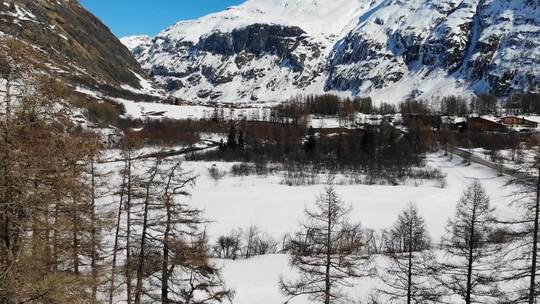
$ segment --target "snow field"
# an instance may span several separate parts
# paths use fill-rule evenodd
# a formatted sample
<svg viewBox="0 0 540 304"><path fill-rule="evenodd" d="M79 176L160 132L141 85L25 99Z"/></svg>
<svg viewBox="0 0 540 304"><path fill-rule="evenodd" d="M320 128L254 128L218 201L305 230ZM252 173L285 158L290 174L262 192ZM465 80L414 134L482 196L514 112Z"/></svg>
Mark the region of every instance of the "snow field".
<svg viewBox="0 0 540 304"><path fill-rule="evenodd" d="M296 274L289 266L289 255L281 254L255 257L249 260L223 261L215 261L219 264L223 265L223 276L228 287L235 290L234 304L275 304L284 303L286 299L280 293L278 283L281 276L287 279L294 278ZM385 288L377 278L365 278L361 279L350 280L351 287L343 291L353 300L365 301L373 290L379 288ZM289 304L311 304L312 302L305 296L295 298ZM387 264L387 260L381 257L377 257L375 263L380 266Z"/></svg>
<svg viewBox="0 0 540 304"><path fill-rule="evenodd" d="M504 218L512 215L515 211L510 206L512 189L504 187L508 177L498 177L496 172L479 165L464 166L458 157L453 162L439 155L428 155L428 165L439 168L447 175L447 187L442 189L435 185L405 186L367 186L363 185L343 186L336 186L336 190L343 200L351 204L353 208L351 220L361 222L363 226L377 230L391 226L408 202L416 203L421 214L425 217L428 230L434 242L438 243L445 230L447 220L454 215L454 208L463 190L475 179L480 179L490 197L492 205L497 208L497 215ZM206 228L212 240L221 234L227 234L231 229L244 228L254 224L278 240L286 233L294 232L303 218L303 208L313 202L317 194L323 190L324 185L301 187L291 187L279 184L279 177L226 177L217 183L211 180L204 171L210 163L185 163L185 166L202 173L191 199L192 205L204 208L206 216L215 221ZM226 261L217 261L223 265L223 275L228 287L236 290L235 304L272 304L285 302L279 291L278 283L280 276L290 277L294 275L288 264L288 255L267 255L248 260ZM379 280L373 277L353 281L353 288L346 291L354 299L365 301L374 288L385 288ZM301 297L291 301L291 304L309 304L309 299ZM384 257L377 257L375 263L380 269L386 262ZM222 169L226 169L229 164L218 164Z"/></svg>
<svg viewBox="0 0 540 304"><path fill-rule="evenodd" d="M324 189L325 185L293 187L281 184L281 175L236 177L229 174L217 181L210 177L208 169L214 165L224 172L229 172L234 163L194 162L183 162L183 169L198 175L197 184L192 190L189 204L195 208L203 209L205 218L211 220L206 229L211 245L221 235L227 235L232 229L247 228L252 224L279 241L285 234L295 232L300 222L304 219L303 208L313 203L317 195ZM500 177L492 170L476 164L465 166L457 156L453 161L438 154L429 154L427 158L427 164L432 167L441 169L447 176L446 188L442 188L433 181L418 185L401 186L335 185L336 191L344 201L351 205L353 209L349 219L353 222L361 222L363 227L378 230L386 228L392 225L401 211L410 202L417 204L420 214L425 217L427 227L434 243L438 243L445 230L447 219L453 216L456 203L464 189L475 179L479 179L485 187L498 216L506 219L516 212L510 206L512 189L504 186L509 177ZM288 264L288 256L278 254L257 257L247 260L214 260L218 266L222 266L223 276L228 288L235 289L235 304L270 304L283 303L285 299L280 294L278 283L280 277L293 278L295 274ZM373 289L385 287L375 277L351 281L353 287L345 291L355 300L366 300ZM292 304L309 304L309 299L300 297L290 302ZM382 269L386 261L384 257L375 257L377 268ZM109 170L120 167L122 163L113 163L106 166Z"/></svg>
<svg viewBox="0 0 540 304"><path fill-rule="evenodd" d="M438 242L444 233L447 219L453 216L456 203L464 189L475 179L480 179L500 216L509 216L514 211L510 206L512 189L504 187L507 181L507 177L498 177L496 172L477 164L467 166L461 165L461 159L457 158L450 162L447 158L436 154L428 155L427 164L434 168L440 168L447 176L447 184L444 189L432 181L418 186L412 185L405 186L335 185L336 190L340 197L354 208L349 219L353 222L360 222L364 227L378 230L390 227L404 207L411 202L417 204L420 212L426 219L428 230L434 242ZM324 190L325 185L293 187L281 184L281 177L276 175L265 177L252 176L246 177L237 177L227 176L216 183L208 174L208 168L215 163L195 162L184 162L184 168L196 172L200 175L192 192L191 204L195 207L204 209L206 217L214 221L207 227L210 238L216 237L237 228L245 228L254 224L278 240L284 235L295 231L303 217L304 207L312 203L318 194ZM216 163L222 171L228 171L233 164Z"/></svg>

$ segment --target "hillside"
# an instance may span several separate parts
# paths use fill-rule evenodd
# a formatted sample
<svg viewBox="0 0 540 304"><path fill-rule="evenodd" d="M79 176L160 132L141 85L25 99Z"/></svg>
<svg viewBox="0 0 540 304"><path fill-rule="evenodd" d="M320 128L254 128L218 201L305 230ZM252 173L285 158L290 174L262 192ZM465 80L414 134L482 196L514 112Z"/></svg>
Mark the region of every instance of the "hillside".
<svg viewBox="0 0 540 304"><path fill-rule="evenodd" d="M178 98L205 103L212 101L229 102L263 102L283 99L300 94L331 92L343 95L371 96L378 101L396 102L410 96L425 97L455 94L492 93L502 97L536 88L540 82L538 70L540 63L536 55L540 48L540 8L536 1L524 0L444 0L440 1L424 0L405 1L399 0L341 0L333 1L307 0L250 0L243 4L196 20L179 22L154 37L126 37L123 41L154 80Z"/></svg>
<svg viewBox="0 0 540 304"><path fill-rule="evenodd" d="M127 49L110 31L104 24L80 5L78 1L34 0L4 0L0 5L0 35L6 37L14 37L24 42L34 49L37 60L43 70L50 74L63 79L75 87L84 87L101 92L106 95L130 97L138 100L150 91L143 88L146 84L145 73Z"/></svg>

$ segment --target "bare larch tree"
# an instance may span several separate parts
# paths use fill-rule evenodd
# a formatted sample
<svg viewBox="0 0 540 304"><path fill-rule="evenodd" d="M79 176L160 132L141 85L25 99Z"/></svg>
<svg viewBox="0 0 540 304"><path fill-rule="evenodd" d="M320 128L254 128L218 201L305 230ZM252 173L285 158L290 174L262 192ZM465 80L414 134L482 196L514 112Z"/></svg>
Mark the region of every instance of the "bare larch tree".
<svg viewBox="0 0 540 304"><path fill-rule="evenodd" d="M405 299L407 304L416 303L436 303L439 299L439 295L433 287L433 277L436 273L435 257L431 249L431 242L426 227L424 219L419 213L417 208L414 204L410 204L399 216L397 221L387 234L385 244L386 250L386 254L390 261L389 266L379 275L385 284L385 288L378 289L380 293L388 296L390 301L398 303L402 303Z"/></svg>
<svg viewBox="0 0 540 304"><path fill-rule="evenodd" d="M280 283L282 293L287 297L286 303L296 297L304 295L317 302L329 304L345 297L341 288L350 286L349 279L371 275L370 259L363 249L367 243L362 234L358 225L352 225L348 223L348 215L351 209L344 204L330 184L321 195L316 199L314 207L305 209L306 221L288 246L290 253L290 264L299 272L300 278L292 281L281 278Z"/></svg>
<svg viewBox="0 0 540 304"><path fill-rule="evenodd" d="M493 214L494 210L490 205L490 200L480 181L474 181L464 192L457 205L455 217L449 221L446 234L443 243L448 254L441 264L442 269L438 278L441 282L441 287L446 290L442 300L457 297L462 299L466 304L477 303L489 303L499 297L500 293L497 288L497 273L494 260L498 249L496 245L488 243L495 219Z"/></svg>

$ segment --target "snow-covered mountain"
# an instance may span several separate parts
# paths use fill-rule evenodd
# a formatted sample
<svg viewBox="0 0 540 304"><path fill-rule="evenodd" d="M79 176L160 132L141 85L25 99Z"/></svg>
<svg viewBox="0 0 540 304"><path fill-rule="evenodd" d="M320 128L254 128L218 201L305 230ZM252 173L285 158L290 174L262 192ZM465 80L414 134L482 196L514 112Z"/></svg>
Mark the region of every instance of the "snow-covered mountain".
<svg viewBox="0 0 540 304"><path fill-rule="evenodd" d="M261 102L284 99L294 95L329 92L345 95L358 95L371 96L380 101L395 102L412 95L423 97L490 92L502 96L538 87L540 83L540 4L536 0L249 0L243 4L196 20L179 22L154 37L127 37L122 40L152 77L175 96L187 100L205 102L213 101L230 102Z"/></svg>

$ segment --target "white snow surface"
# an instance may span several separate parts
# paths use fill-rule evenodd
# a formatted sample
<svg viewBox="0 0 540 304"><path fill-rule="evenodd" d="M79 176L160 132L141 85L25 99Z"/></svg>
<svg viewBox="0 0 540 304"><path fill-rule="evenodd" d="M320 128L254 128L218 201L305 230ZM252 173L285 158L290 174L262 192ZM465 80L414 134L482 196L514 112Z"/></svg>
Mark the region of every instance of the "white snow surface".
<svg viewBox="0 0 540 304"><path fill-rule="evenodd" d="M14 4L14 11L9 11L0 13L0 16L5 15L5 16L9 16L17 20L22 21L27 21L36 22L35 20L36 16L31 12L24 8L16 4ZM7 2L3 2L3 5L10 8L10 4Z"/></svg>
<svg viewBox="0 0 540 304"><path fill-rule="evenodd" d="M198 176L196 186L191 190L190 206L205 210L205 217L212 221L206 229L211 240L234 229L255 225L278 240L288 233L295 232L303 216L303 208L310 205L325 188L325 184L293 187L284 184L282 175L234 177L229 172L234 163L212 162L199 162L183 161L183 168ZM455 207L460 195L472 181L478 180L482 183L491 199L491 203L496 209L496 214L502 218L507 218L515 214L515 209L510 206L513 199L511 195L515 189L504 185L510 180L507 176L498 176L498 172L478 164L464 165L462 159L456 156L452 160L439 154L428 154L427 159L427 166L440 169L447 175L445 188L441 188L439 183L432 181L397 186L383 185L340 185L338 175L335 187L338 194L353 209L350 218L351 222L360 222L363 227L377 230L387 228L392 225L401 211L411 202L417 205L420 212L425 218L427 227L434 242L438 243L445 230L448 219L454 215ZM208 170L214 165L227 175L218 181L211 177ZM122 166L121 162L106 165L113 167ZM112 158L119 153L112 151Z"/></svg>
<svg viewBox="0 0 540 304"><path fill-rule="evenodd" d="M124 37L120 39L121 42L131 51L132 51L139 46L145 44L149 43L151 41L151 37L146 35L141 35L139 36L134 36Z"/></svg>
<svg viewBox="0 0 540 304"><path fill-rule="evenodd" d="M269 115L271 109L265 105L253 106L246 108L237 108L223 107L217 108L201 105L173 105L160 103L144 102L134 102L130 100L108 97L114 102L122 104L126 111L124 116L131 119L160 119L165 118L170 119L181 120L192 119L190 120L208 119L212 118L216 110L223 114L223 117L227 119L242 119L263 120L265 116Z"/></svg>
<svg viewBox="0 0 540 304"><path fill-rule="evenodd" d="M126 84L121 85L122 88L137 94L145 94L153 96L161 97L165 97L165 95L163 91L159 89L156 89L153 83L146 79L142 76L135 72L131 71L133 75L137 78L141 87L142 88L138 89Z"/></svg>
<svg viewBox="0 0 540 304"><path fill-rule="evenodd" d="M256 257L248 260L226 261L220 260L216 261L218 265L223 265L223 277L228 287L235 290L234 304L275 304L284 303L286 299L281 294L279 290L278 282L281 276L290 280L298 275L289 267L289 256L282 254L276 254ZM379 280L373 277L351 280L353 287L345 290L347 295L354 300L366 301L370 293L376 288L385 288ZM315 304L305 296L301 296L294 299L289 302L291 304ZM382 266L388 262L382 257L377 257L375 263Z"/></svg>
<svg viewBox="0 0 540 304"><path fill-rule="evenodd" d="M187 203L192 207L204 210L204 216L211 221L205 229L212 244L221 235L253 225L279 241L285 234L297 231L300 223L304 218L304 208L313 204L317 195L324 189L325 185L291 187L283 184L281 175L234 177L229 174L217 181L210 177L208 169L215 166L223 172L229 172L233 163L211 162L191 162L185 161L182 168L199 176ZM401 186L335 185L336 190L342 199L352 207L350 222L360 222L364 228L370 228L376 230L387 228L392 225L401 211L411 202L417 205L420 213L425 217L427 228L435 245L439 242L449 218L454 216L456 204L461 194L473 180L480 180L491 199L492 206L496 207L496 215L503 220L516 216L516 210L510 207L512 188L505 187L509 177L504 176L500 177L492 170L477 164L466 166L457 156L452 161L439 154L429 154L426 163L431 167L440 169L447 175L445 188L441 188L436 182L429 182ZM218 266L222 266L223 276L227 287L235 290L234 304L272 304L281 303L285 300L279 292L278 281L281 276L288 278L294 277L295 273L288 264L288 256L278 254L256 257L251 259L233 261L213 260ZM367 278L353 281L354 287L345 291L354 299L366 300L373 288L383 287L377 278ZM293 304L310 304L307 298L299 298L289 302ZM375 263L381 270L386 262L383 257L376 257ZM106 163L108 169L121 167L122 163ZM110 155L118 155L113 150ZM136 167L141 168L140 162ZM117 176L115 183L119 182Z"/></svg>
<svg viewBox="0 0 540 304"><path fill-rule="evenodd" d="M336 186L337 192L353 209L350 219L354 221L360 221L364 227L379 229L388 228L396 219L399 213L410 202L415 203L426 220L427 227L434 242L438 243L445 230L448 219L454 216L455 207L461 193L473 180L477 179L481 181L490 197L492 205L496 207L496 214L502 218L507 218L515 214L515 209L510 208L512 189L504 187L508 177L498 177L496 172L479 165L464 166L457 157L453 162L439 155L429 155L428 165L442 169L447 175L447 187L442 189L434 185L426 184L418 186ZM252 177L238 178L227 177L217 183L211 182L204 172L205 168L212 164L198 163L186 163L187 166L201 170L201 176L193 194L191 203L195 206L203 206L206 216L216 221L207 228L212 239L233 229L255 225L279 240L284 234L296 230L303 217L303 208L312 204L317 194L323 190L324 185L304 187L290 187L279 184L279 178L271 176L267 178ZM268 255L247 260L227 261L216 261L223 266L223 275L228 287L236 290L235 304L268 304L283 303L284 299L279 291L278 284L280 276L290 277L295 275L290 268L287 255ZM353 299L366 300L370 292L375 288L384 288L380 280L373 278L354 280L354 287L346 291ZM301 297L290 302L292 304L305 304L312 303L306 298ZM376 264L380 268L386 263L383 257L376 257Z"/></svg>
<svg viewBox="0 0 540 304"><path fill-rule="evenodd" d="M324 37L332 35L339 35L356 25L355 21L370 7L370 4L382 0L335 0L331 1L325 0L249 0L238 6L233 6L224 11L206 16L199 19L179 22L158 35L170 37L174 39L197 42L200 37L216 31L227 32L256 23L281 24L281 25L298 26L310 34Z"/></svg>
<svg viewBox="0 0 540 304"><path fill-rule="evenodd" d="M508 179L504 177L498 177L496 172L480 165L464 166L459 158L451 161L444 157L433 154L428 157L428 165L434 168L440 168L447 176L447 185L444 189L433 183L402 186L336 185L336 190L343 200L352 206L351 221L361 222L363 226L377 230L387 228L395 221L400 211L410 203L415 203L426 220L427 227L434 242L439 242L445 231L447 220L454 215L454 209L461 193L473 180L478 179L484 185L499 215L504 217L514 213L510 207L512 189L504 187ZM205 210L205 215L214 221L208 228L209 236L213 238L237 228L246 228L251 225L257 226L277 239L288 233L295 231L303 217L303 209L314 201L317 195L324 190L325 185L291 187L282 184L281 176L255 177L234 177L228 176L217 183L209 177L208 170L214 163L186 162L184 166L200 174L197 186L193 189L191 203ZM225 171L232 165L222 162L219 166Z"/></svg>

